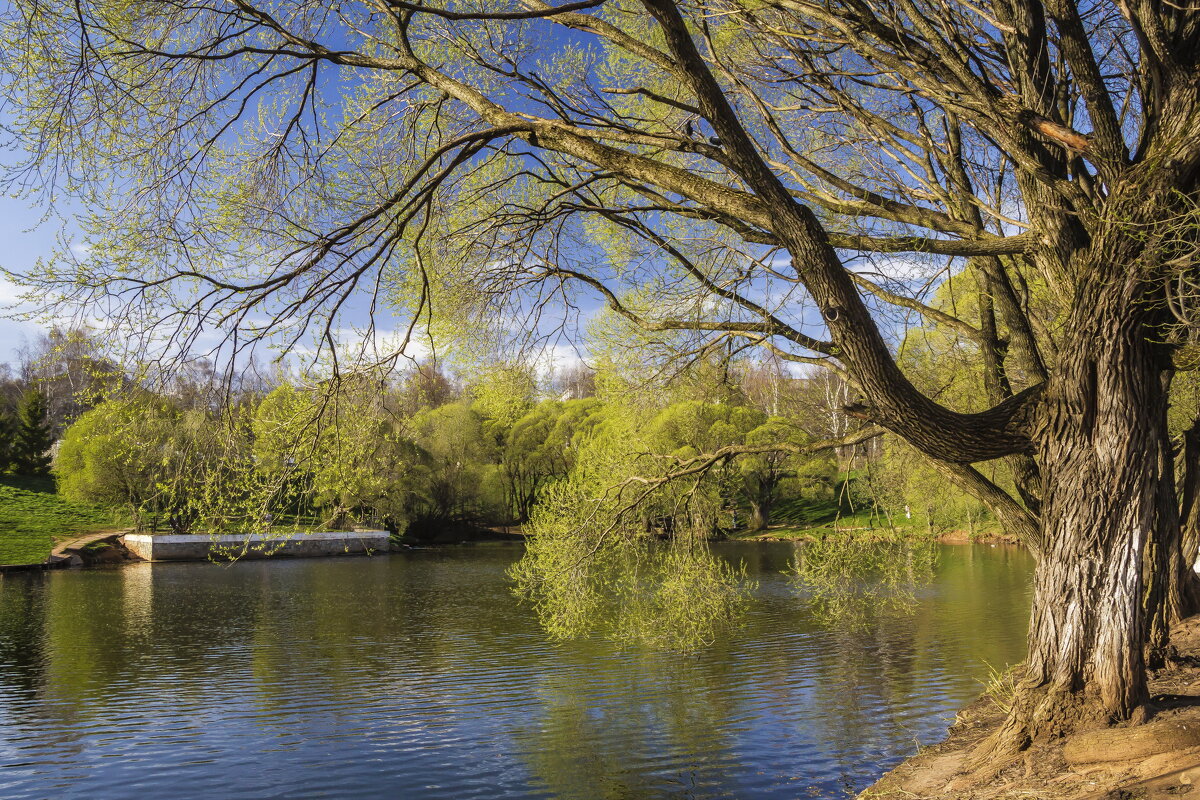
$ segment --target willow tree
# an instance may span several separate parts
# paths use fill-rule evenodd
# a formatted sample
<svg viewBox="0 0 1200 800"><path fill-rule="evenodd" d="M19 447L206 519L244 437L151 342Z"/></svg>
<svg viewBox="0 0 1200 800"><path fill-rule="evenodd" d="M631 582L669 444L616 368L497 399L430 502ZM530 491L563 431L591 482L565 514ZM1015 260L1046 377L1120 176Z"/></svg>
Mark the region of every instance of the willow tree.
<svg viewBox="0 0 1200 800"><path fill-rule="evenodd" d="M334 339L350 311L361 320L386 304L409 313L409 333L478 322L499 332L551 336L598 302L679 354L754 347L841 373L860 395L852 412L902 437L993 507L1003 522L1040 551L1026 678L1009 727L1012 742L1065 731L1081 720L1135 718L1147 700L1144 655L1153 617L1182 583L1173 457L1165 426L1170 378L1191 312L1200 138L1200 15L1190 5L1133 0L754 0L602 0L485 2L472 0L85 0L66 6L15 0L4 18L13 132L32 155L13 178L34 192L54 187L75 193L90 214L87 256L24 277L42 295L107 310L117 321L169 331L175 346L194 344L215 327L229 333L228 347ZM947 328L985 360L987 403L975 411L949 407L916 389L895 360L892 339L907 315ZM984 300L968 319L923 303L922 280L953 272L979 282ZM1016 496L1002 491L971 465L1006 458L1018 476Z"/></svg>

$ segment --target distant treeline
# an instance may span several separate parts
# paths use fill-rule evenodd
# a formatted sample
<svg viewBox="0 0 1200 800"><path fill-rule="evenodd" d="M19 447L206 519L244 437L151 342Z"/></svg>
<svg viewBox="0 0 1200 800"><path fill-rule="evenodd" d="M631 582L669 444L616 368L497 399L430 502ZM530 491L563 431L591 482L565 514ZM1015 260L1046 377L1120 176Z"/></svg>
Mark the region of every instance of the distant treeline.
<svg viewBox="0 0 1200 800"><path fill-rule="evenodd" d="M391 373L345 375L307 383L283 371L243 370L231 377L200 361L179 369L156 388L103 357L85 332L55 330L24 354L20 371L0 376L2 395L16 427L34 418L42 439L26 436L40 457L8 468L15 473L53 468L62 493L74 500L125 508L142 528L182 532L259 530L272 527L341 527L375 524L423 540L460 535L463 529L528 523L551 486L567 481L591 496L631 497L647 480L657 489L639 500L638 512L647 530L672 531L683 526L705 537L738 528L766 529L780 504L809 499L880 510L880 519L920 517L926 528L974 527L987 516L980 504L948 486L906 448L882 438L813 454L796 454L812 441L843 437L858 424L844 413L849 389L833 372L796 375L777 364L734 359L702 359L668 376L616 374L578 364L548 375L514 364L486 371L472 381L428 360ZM702 471L665 480L697 463L706 463ZM581 458L594 473L582 478ZM602 451L607 467L594 469Z"/></svg>

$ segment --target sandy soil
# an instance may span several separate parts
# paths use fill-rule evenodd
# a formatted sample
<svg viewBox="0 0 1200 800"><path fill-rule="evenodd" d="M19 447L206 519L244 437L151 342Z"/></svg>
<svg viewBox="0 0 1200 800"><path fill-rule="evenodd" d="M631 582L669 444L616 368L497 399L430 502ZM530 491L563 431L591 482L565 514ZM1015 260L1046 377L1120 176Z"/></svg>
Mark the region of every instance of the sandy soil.
<svg viewBox="0 0 1200 800"><path fill-rule="evenodd" d="M1151 717L1144 725L1082 731L1064 739L1034 746L994 775L967 772L966 765L971 750L1001 723L1004 717L1003 692L984 696L960 712L946 740L903 763L858 797L862 800L1112 800L1157 800L1161 798L1194 797L1200 800L1200 615L1184 622L1172 635L1180 658L1150 675Z"/></svg>

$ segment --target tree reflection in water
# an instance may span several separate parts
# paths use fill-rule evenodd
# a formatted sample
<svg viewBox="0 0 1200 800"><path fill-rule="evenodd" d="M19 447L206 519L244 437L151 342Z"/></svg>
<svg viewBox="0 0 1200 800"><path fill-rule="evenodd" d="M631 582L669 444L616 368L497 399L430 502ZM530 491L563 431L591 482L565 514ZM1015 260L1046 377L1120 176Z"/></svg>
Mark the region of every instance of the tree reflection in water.
<svg viewBox="0 0 1200 800"><path fill-rule="evenodd" d="M877 622L881 614L913 613L919 608L918 596L934 583L940 547L932 540L904 541L883 541L849 537L825 537L797 547L794 569L795 583L811 605L816 621L829 627L850 630L866 630Z"/></svg>
<svg viewBox="0 0 1200 800"><path fill-rule="evenodd" d="M847 786L862 788L890 764L942 735L954 711L978 692L989 663L1003 666L1023 654L1031 560L1023 550L938 546L941 556L877 545L866 556L807 545L725 543L711 552L758 583L741 622L707 647L686 651L616 643L602 635L556 645L548 641L533 611L514 602L506 572L521 550L486 546L397 553L385 558L133 566L119 569L8 576L0 584L0 749L7 757L0 793L12 799L69 796L113 800L127 797L131 769L146 796L214 796L249 799L270 794L444 799L840 797ZM815 581L797 590L803 570Z"/></svg>

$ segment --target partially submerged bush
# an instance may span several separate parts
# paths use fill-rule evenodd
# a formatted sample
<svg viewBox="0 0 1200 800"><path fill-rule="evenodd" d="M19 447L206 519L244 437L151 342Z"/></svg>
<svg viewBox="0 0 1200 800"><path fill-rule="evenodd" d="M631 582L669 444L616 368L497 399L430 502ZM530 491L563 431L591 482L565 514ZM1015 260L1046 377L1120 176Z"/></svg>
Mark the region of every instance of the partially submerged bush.
<svg viewBox="0 0 1200 800"><path fill-rule="evenodd" d="M616 476L633 475L648 463L632 455L630 429L611 423L584 447L570 476L546 489L529 525L526 554L511 570L518 594L533 605L544 628L555 639L569 639L596 633L622 642L688 650L710 643L721 629L736 625L750 589L744 571L713 555L696 523L710 518L703 510L708 499L693 487L668 483L650 490L639 480L620 482ZM668 536L661 538L649 522L665 518L672 520Z"/></svg>
<svg viewBox="0 0 1200 800"><path fill-rule="evenodd" d="M855 630L868 628L883 613L909 613L916 605L919 591L932 582L938 558L937 544L932 540L912 540L883 541L861 538L831 536L820 540L804 543L797 551L794 577L798 588L807 595L817 621L828 626Z"/></svg>

